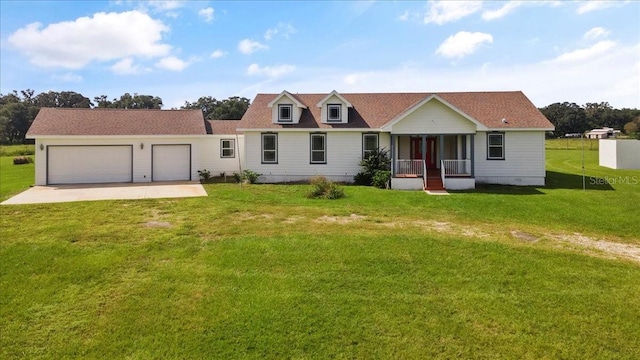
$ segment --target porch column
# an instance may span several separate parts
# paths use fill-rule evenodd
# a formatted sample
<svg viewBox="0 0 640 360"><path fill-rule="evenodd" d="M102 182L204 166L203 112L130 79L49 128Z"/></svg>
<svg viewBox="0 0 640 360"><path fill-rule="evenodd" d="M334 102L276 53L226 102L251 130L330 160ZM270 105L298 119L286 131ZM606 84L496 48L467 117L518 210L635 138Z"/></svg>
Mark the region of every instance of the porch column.
<svg viewBox="0 0 640 360"><path fill-rule="evenodd" d="M444 148L444 135L440 135L438 136L439 146L439 152L440 160L443 160Z"/></svg>
<svg viewBox="0 0 640 360"><path fill-rule="evenodd" d="M397 162L395 158L395 144L396 136L392 134L390 135L391 141L390 148L391 168L391 174L392 178L395 175L396 171L395 167Z"/></svg>
<svg viewBox="0 0 640 360"><path fill-rule="evenodd" d="M472 178L476 176L474 174L475 164L475 149L474 142L475 134L471 134L470 137L470 148L471 168L471 176Z"/></svg>
<svg viewBox="0 0 640 360"><path fill-rule="evenodd" d="M426 161L427 146L426 141L426 135L422 135L421 138L421 150L422 160L425 161Z"/></svg>

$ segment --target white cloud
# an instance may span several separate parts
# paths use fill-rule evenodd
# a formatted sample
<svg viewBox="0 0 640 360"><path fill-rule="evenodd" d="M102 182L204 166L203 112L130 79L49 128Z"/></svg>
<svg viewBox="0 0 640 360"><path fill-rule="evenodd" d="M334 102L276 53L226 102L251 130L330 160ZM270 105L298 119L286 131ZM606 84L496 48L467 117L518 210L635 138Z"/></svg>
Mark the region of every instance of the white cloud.
<svg viewBox="0 0 640 360"><path fill-rule="evenodd" d="M409 10L406 10L403 14L398 16L398 20L405 21L407 21L408 20L410 15Z"/></svg>
<svg viewBox="0 0 640 360"><path fill-rule="evenodd" d="M523 5L523 1L509 1L499 8L492 10L485 10L482 14L482 18L487 21L489 21L501 18L507 15L512 12L519 7Z"/></svg>
<svg viewBox="0 0 640 360"><path fill-rule="evenodd" d="M257 63L253 63L247 68L246 73L247 75L258 76L266 76L272 78L277 78L294 71L296 67L292 65L285 64L273 66L260 67Z"/></svg>
<svg viewBox="0 0 640 360"><path fill-rule="evenodd" d="M289 23L284 23L280 22L276 27L269 29L265 32L264 37L267 41L271 40L274 36L279 35L287 39L298 30Z"/></svg>
<svg viewBox="0 0 640 360"><path fill-rule="evenodd" d="M429 9L425 15L424 22L427 23L434 23L440 25L449 22L453 22L470 15L482 9L482 1L434 1L429 3Z"/></svg>
<svg viewBox="0 0 640 360"><path fill-rule="evenodd" d="M184 1L170 0L149 0L147 3L149 6L157 11L169 11L177 9L182 7L185 3Z"/></svg>
<svg viewBox="0 0 640 360"><path fill-rule="evenodd" d="M238 49L241 53L246 54L250 54L256 51L261 50L268 49L268 46L252 40L250 39L244 39L238 43Z"/></svg>
<svg viewBox="0 0 640 360"><path fill-rule="evenodd" d="M82 82L83 78L82 76L72 73L66 73L58 75L53 75L52 78L57 81L63 82L74 83L78 83Z"/></svg>
<svg viewBox="0 0 640 360"><path fill-rule="evenodd" d="M120 75L128 75L137 74L140 72L140 68L138 65L134 65L134 62L133 58L129 57L121 60L116 63L110 68L113 73Z"/></svg>
<svg viewBox="0 0 640 360"><path fill-rule="evenodd" d="M182 60L174 56L169 56L162 59L155 64L156 67L162 69L166 70L179 72L183 70L191 64L190 62Z"/></svg>
<svg viewBox="0 0 640 360"><path fill-rule="evenodd" d="M602 37L607 37L610 33L609 31L602 27L595 27L587 31L583 36L583 38L590 40L596 39Z"/></svg>
<svg viewBox="0 0 640 360"><path fill-rule="evenodd" d="M223 57L227 55L227 52L223 51L224 50L217 49L211 53L210 57L215 59Z"/></svg>
<svg viewBox="0 0 640 360"><path fill-rule="evenodd" d="M204 19L207 22L211 23L214 19L214 11L215 11L212 7L209 7L199 10L198 15Z"/></svg>
<svg viewBox="0 0 640 360"><path fill-rule="evenodd" d="M461 58L473 53L484 43L493 43L493 39L492 35L486 33L476 32L470 33L472 32L461 31L449 37L440 45L436 51L436 54L449 58Z"/></svg>
<svg viewBox="0 0 640 360"><path fill-rule="evenodd" d="M629 1L620 2L622 1L598 1L592 0L590 1L585 1L580 4L577 10L577 14L583 14L594 11L601 10L608 8L621 6L627 3Z"/></svg>
<svg viewBox="0 0 640 360"><path fill-rule="evenodd" d="M161 21L153 19L148 15L139 11L130 11L119 13L97 13L90 17L82 17L75 20L51 24L45 27L40 23L32 23L10 35L8 39L9 44L26 55L33 64L45 67L59 67L73 69L79 69L94 61L106 61L134 56L147 57L156 57L168 55L171 45L161 43L163 33L170 30Z"/></svg>
<svg viewBox="0 0 640 360"><path fill-rule="evenodd" d="M580 49L569 52L562 54L553 60L553 62L562 63L575 63L587 61L591 59L607 53L616 46L616 42L608 40L604 40L599 42L588 48Z"/></svg>

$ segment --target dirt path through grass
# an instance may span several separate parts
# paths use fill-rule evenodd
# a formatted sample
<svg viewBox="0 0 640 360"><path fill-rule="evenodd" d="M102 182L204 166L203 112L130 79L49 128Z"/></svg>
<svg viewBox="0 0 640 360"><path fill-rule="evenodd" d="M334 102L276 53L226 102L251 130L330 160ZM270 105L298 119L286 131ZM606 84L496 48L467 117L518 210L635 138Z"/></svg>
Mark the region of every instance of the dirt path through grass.
<svg viewBox="0 0 640 360"><path fill-rule="evenodd" d="M453 222L414 220L416 221L379 219L353 213L347 216L330 216L324 215L313 220L303 216L288 217L281 222L288 224L293 224L310 220L317 223L329 225L351 225L358 222L362 225L370 224L377 227L384 227L397 229L416 228L425 231L469 238L486 239L498 239L502 238L513 239L526 243L544 243L592 256L609 258L630 260L640 264L640 246L616 242L610 239L598 239L578 233L550 233L543 229L538 229L537 234L520 230L506 229L495 229L494 225L484 224L476 225L460 224ZM249 220L257 217L249 214L243 214L240 218ZM263 215L263 217L275 218L275 215Z"/></svg>

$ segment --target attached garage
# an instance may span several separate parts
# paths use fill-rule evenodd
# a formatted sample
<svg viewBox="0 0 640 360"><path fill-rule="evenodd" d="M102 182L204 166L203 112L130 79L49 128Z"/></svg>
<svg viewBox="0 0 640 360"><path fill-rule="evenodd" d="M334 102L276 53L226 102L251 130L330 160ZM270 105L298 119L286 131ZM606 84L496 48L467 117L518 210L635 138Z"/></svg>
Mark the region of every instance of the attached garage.
<svg viewBox="0 0 640 360"><path fill-rule="evenodd" d="M96 146L92 145L60 146L47 146L47 184L70 184L93 183L133 182L133 147L129 145L114 145Z"/></svg>
<svg viewBox="0 0 640 360"><path fill-rule="evenodd" d="M202 164L201 151L203 139L210 137L207 129L210 125L205 121L201 110L96 109L64 108L41 108L27 133L27 138L35 139L36 151L36 185L130 182L173 181L189 181L198 179L197 171Z"/></svg>
<svg viewBox="0 0 640 360"><path fill-rule="evenodd" d="M157 144L152 146L152 181L168 181L191 180L191 144Z"/></svg>

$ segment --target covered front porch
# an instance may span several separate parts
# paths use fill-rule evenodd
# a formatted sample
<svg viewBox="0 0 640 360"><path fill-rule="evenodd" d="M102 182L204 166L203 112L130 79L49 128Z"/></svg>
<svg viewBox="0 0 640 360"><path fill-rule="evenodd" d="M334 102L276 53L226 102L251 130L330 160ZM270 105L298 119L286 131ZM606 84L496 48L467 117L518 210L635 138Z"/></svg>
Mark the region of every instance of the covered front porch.
<svg viewBox="0 0 640 360"><path fill-rule="evenodd" d="M474 141L475 134L429 134L401 135L391 134L392 183L391 187L395 189L456 190L475 188L474 169Z"/></svg>

